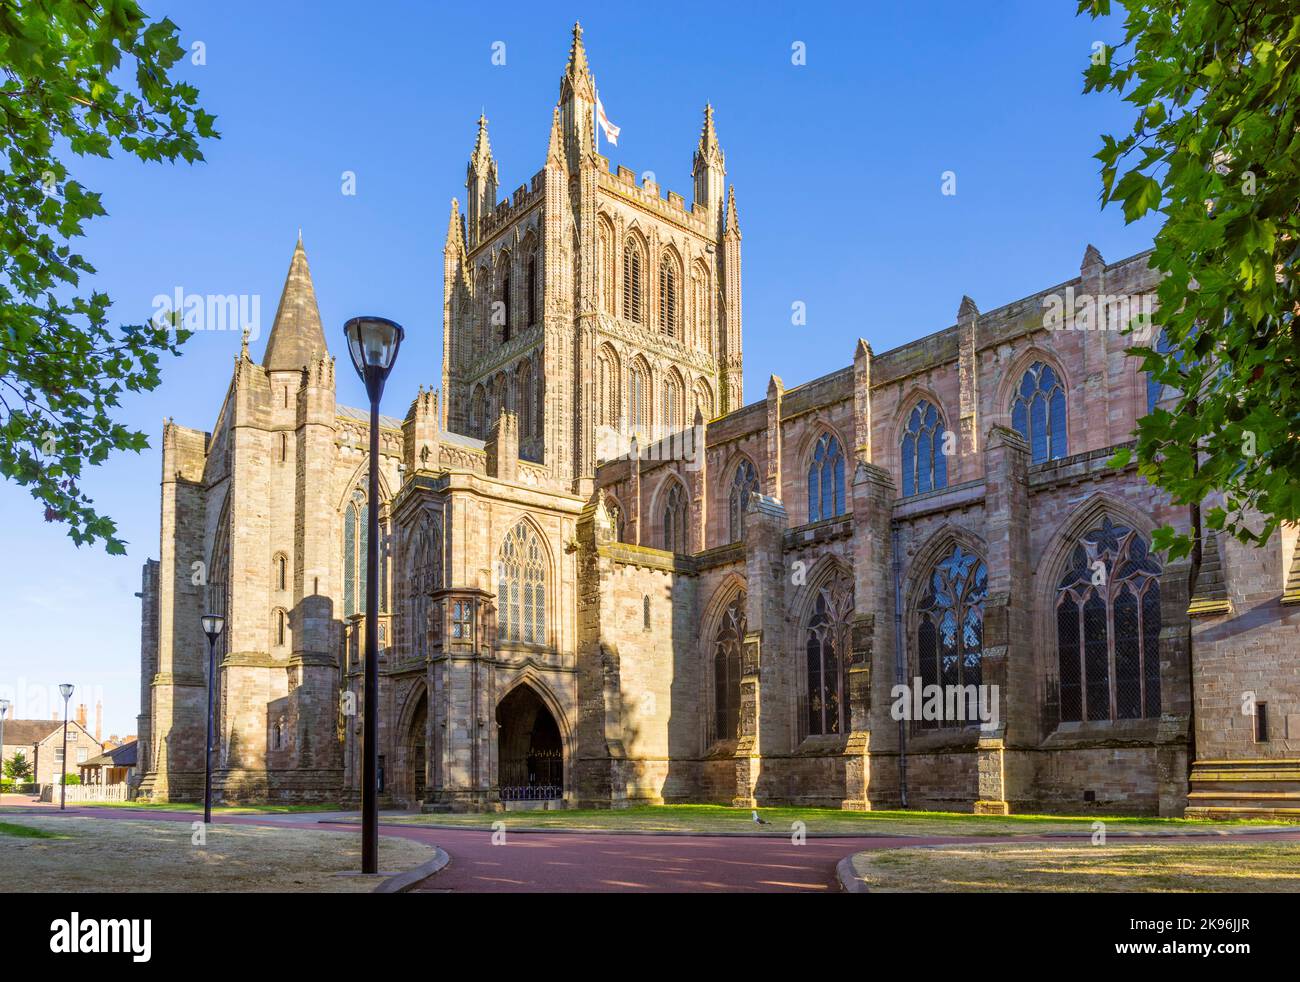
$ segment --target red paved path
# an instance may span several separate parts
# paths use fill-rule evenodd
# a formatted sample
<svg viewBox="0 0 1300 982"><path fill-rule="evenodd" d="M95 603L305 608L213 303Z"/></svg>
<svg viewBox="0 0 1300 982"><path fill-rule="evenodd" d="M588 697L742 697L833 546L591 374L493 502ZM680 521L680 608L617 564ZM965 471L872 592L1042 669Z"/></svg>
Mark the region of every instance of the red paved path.
<svg viewBox="0 0 1300 982"><path fill-rule="evenodd" d="M835 866L845 856L861 850L955 843L1033 841L1035 837L811 837L798 846L786 838L747 836L626 835L593 833L529 833L507 830L503 844L493 845L491 830L381 825L381 834L398 836L441 847L451 856L451 864L416 887L416 892L777 892L838 893ZM313 813L273 815L218 815L214 823L303 827L356 835L359 825L321 824ZM191 822L202 813L71 806L62 814L111 819L156 819ZM1299 831L1250 835L1250 839L1300 841ZM1224 842L1220 836L1180 836L1179 842ZM58 815L46 805L22 809L34 814Z"/></svg>

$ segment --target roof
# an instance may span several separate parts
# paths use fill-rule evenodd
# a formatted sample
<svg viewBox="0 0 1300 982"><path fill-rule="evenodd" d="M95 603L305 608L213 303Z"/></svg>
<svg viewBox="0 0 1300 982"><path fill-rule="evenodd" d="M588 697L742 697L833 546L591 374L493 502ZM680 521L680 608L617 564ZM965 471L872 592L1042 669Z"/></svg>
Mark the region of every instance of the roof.
<svg viewBox="0 0 1300 982"><path fill-rule="evenodd" d="M295 247L275 318L263 358L263 367L269 370L301 370L317 359L328 354L316 299L304 248L300 237Z"/></svg>
<svg viewBox="0 0 1300 982"><path fill-rule="evenodd" d="M336 405L336 415L343 418L369 423L370 414L368 409L363 409L342 405ZM403 425L403 421L391 416L381 414L379 418L381 428L401 430Z"/></svg>
<svg viewBox="0 0 1300 982"><path fill-rule="evenodd" d="M138 741L130 741L88 760L79 766L88 767L94 766L101 767L131 767L136 765L138 757L137 751Z"/></svg>
<svg viewBox="0 0 1300 982"><path fill-rule="evenodd" d="M6 719L3 724L4 745L9 746L25 746L34 745L42 741L54 731L61 728L63 722L52 720L38 720ZM70 724L76 722L69 720Z"/></svg>

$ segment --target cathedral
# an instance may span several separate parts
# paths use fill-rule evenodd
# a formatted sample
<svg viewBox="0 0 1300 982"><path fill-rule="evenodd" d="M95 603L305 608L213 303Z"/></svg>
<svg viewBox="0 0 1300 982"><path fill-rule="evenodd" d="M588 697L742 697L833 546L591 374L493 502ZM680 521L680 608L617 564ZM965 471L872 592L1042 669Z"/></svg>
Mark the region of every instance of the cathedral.
<svg viewBox="0 0 1300 982"><path fill-rule="evenodd" d="M510 194L500 190L486 120L480 117L462 203L452 200L444 250L442 377L380 426L378 658L381 801L433 812L692 802L975 811L1294 816L1300 812L1300 558L1293 527L1259 549L1209 536L1199 577L1150 549L1155 527L1189 528L1189 511L1108 458L1131 441L1138 419L1172 396L1149 383L1120 328L1156 291L1147 253L1110 263L1088 245L1076 276L989 311L963 296L953 324L894 350L873 351L868 322L842 324L845 368L790 387L773 374L760 398L746 403L742 385L742 223L711 106L693 156L691 203L596 151L597 99L580 28L575 27L541 169ZM354 801L359 794L367 536L368 412L337 403L335 369L300 238L260 362L243 345L211 432L167 422L162 433L161 554L144 565L139 796L187 801L203 795L208 651L200 615L226 615L216 652L213 781L218 801Z"/></svg>

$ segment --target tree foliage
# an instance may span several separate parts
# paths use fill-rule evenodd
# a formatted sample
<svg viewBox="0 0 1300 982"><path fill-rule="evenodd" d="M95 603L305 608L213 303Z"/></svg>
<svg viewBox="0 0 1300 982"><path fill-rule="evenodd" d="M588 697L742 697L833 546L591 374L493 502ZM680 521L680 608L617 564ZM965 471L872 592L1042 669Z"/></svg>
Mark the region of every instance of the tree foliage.
<svg viewBox="0 0 1300 982"><path fill-rule="evenodd" d="M1128 223L1153 212L1163 215L1151 262L1162 273L1152 333L1164 331L1167 352L1148 342L1133 349L1154 379L1178 396L1140 420L1135 448L1139 471L1180 503L1197 507L1209 498L1206 524L1248 542L1263 543L1280 523L1300 520L1300 327L1296 320L1300 250L1300 8L1294 0L1122 0L1124 37L1085 72L1085 92L1112 91L1136 107L1132 132L1101 137L1102 204L1119 204ZM1193 550L1192 536L1160 531L1155 542L1175 559ZM1096 18L1111 14L1111 0L1081 0L1078 11ZM1114 462L1125 465L1132 457L1123 451Z"/></svg>
<svg viewBox="0 0 1300 982"><path fill-rule="evenodd" d="M89 220L105 213L100 196L70 177L63 159L72 156L111 157L115 149L147 161L201 161L200 139L216 136L213 117L197 106L198 90L168 75L185 53L171 20L149 21L133 0L0 0L0 313L0 475L30 488L48 520L64 522L77 545L103 540L108 553L125 552L112 518L97 513L80 484L85 466L99 464L114 450L142 451L148 444L144 433L131 430L113 418L123 392L149 390L159 385L159 355L177 352L187 333L151 322L114 328L108 325L110 297L84 286L95 267L71 246Z"/></svg>
<svg viewBox="0 0 1300 982"><path fill-rule="evenodd" d="M31 765L24 752L20 750L14 753L11 757L4 761L3 769L4 775L16 782L21 782L31 775Z"/></svg>

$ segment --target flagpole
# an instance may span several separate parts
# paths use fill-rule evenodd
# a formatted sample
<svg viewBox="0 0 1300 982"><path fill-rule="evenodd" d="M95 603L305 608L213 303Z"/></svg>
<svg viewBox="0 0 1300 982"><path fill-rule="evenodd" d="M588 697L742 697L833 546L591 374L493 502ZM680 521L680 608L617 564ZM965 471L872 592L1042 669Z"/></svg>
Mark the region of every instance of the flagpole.
<svg viewBox="0 0 1300 982"><path fill-rule="evenodd" d="M595 153L599 155L599 134L600 128L599 117L599 108L600 104L599 100L598 91L593 87L596 99L596 103L593 109L593 124L594 146Z"/></svg>

